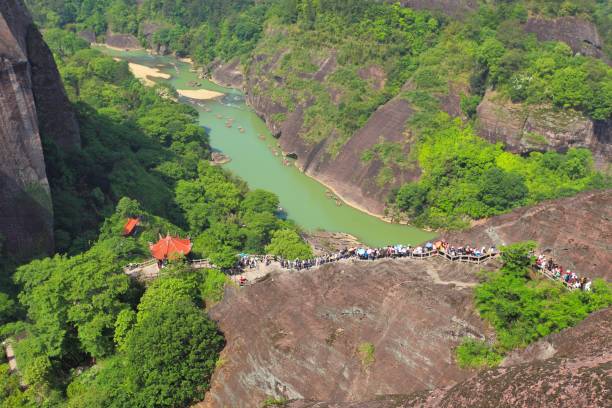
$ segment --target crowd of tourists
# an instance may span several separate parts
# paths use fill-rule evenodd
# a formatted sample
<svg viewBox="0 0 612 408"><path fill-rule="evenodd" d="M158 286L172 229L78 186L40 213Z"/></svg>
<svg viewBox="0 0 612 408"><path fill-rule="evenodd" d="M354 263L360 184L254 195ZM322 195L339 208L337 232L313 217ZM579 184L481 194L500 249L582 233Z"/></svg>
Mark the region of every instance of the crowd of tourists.
<svg viewBox="0 0 612 408"><path fill-rule="evenodd" d="M319 266L345 259L374 260L386 258L402 258L406 257L419 258L424 258L439 254L445 254L453 260L460 257L465 257L476 260L500 253L495 246L488 247L454 246L445 241L437 241L433 243L428 241L425 245L415 247L402 245L391 245L379 248L357 247L343 249L339 252L327 254L304 260L299 259L289 260L270 255L253 255L239 254L238 269L255 269L262 263L267 266L274 262L278 262L283 269L301 270Z"/></svg>
<svg viewBox="0 0 612 408"><path fill-rule="evenodd" d="M566 284L569 288L578 289L585 291L591 291L592 281L585 277L580 277L569 269L564 269L564 267L555 262L552 258L549 258L544 255L539 255L536 260L535 267L545 272L549 276L556 280L560 280Z"/></svg>

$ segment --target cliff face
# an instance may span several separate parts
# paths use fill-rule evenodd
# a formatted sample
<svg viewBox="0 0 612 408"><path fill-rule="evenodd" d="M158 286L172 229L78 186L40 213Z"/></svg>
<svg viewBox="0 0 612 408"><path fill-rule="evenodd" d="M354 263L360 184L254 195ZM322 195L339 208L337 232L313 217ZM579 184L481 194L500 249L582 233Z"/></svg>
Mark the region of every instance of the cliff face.
<svg viewBox="0 0 612 408"><path fill-rule="evenodd" d="M61 148L67 150L79 147L79 135L77 122L65 93L51 53L34 26L25 8L19 0L7 0L0 3L0 158L0 231L8 251L17 257L25 257L52 251L53 245L53 217L50 193L47 179L40 135L42 133Z"/></svg>
<svg viewBox="0 0 612 408"><path fill-rule="evenodd" d="M604 54L602 50L603 44L602 40L595 25L592 23L578 17L567 16L553 19L549 19L538 17L533 17L528 19L523 28L527 33L534 33L540 41L561 41L567 43L575 53L599 58L603 58Z"/></svg>
<svg viewBox="0 0 612 408"><path fill-rule="evenodd" d="M466 265L454 265L438 259L431 262L408 260L388 260L373 262L327 265L317 270L273 274L266 280L242 290L227 292L224 300L209 312L224 333L228 344L220 357L224 364L214 373L211 388L200 407L259 407L267 396L342 401L367 399L376 395L418 391L453 384L472 374L455 366L452 349L467 335L484 338L487 332L482 322L472 310L470 287L475 284L478 268ZM359 349L365 345L372 345L370 357L364 355Z"/></svg>
<svg viewBox="0 0 612 408"><path fill-rule="evenodd" d="M302 136L309 128L304 112L312 105L313 101L301 102L291 111L282 103L273 100L268 96L275 87L283 87L285 79L272 74L282 62L283 51L272 55L256 55L246 78L247 101L265 121L272 133L279 138L279 144L286 154L296 158L300 169L328 186L349 203L375 214L383 215L386 200L390 190L419 177L420 171L414 163L398 164L392 161L386 162L375 154L364 160L364 153L375 150L377 146L393 147L399 156L408 156L413 142L411 133L407 129L407 123L414 111L409 103L400 97L394 98L376 110L361 129L357 130L345 143L335 131L328 132L317 142L305 140ZM328 50L326 54L317 61L318 70L309 75L309 80L315 81L326 87L334 104L340 103L341 94L325 80L337 69L335 50ZM359 70L359 75L374 91L382 88L386 80L385 72L381 67L373 65ZM241 79L235 72L237 68L232 64L216 69L214 76L227 83Z"/></svg>
<svg viewBox="0 0 612 408"><path fill-rule="evenodd" d="M506 407L597 408L609 405L612 395L609 374L612 363L612 326L609 324L612 318L612 309L606 309L590 316L577 326L549 336L509 357L500 368L487 370L467 380L447 389L437 389L429 393L398 396L384 396L368 402L351 403L295 401L286 405L287 408L438 408L446 407L461 408L475 407L490 408Z"/></svg>
<svg viewBox="0 0 612 408"><path fill-rule="evenodd" d="M558 260L560 264L575 271L582 276L599 277L612 281L612 252L609 247L612 237L612 189L607 191L587 192L569 198L545 202L534 206L518 209L508 214L494 217L465 232L448 234L446 238L451 242L462 242L476 244L480 242L502 245L525 240L533 240L538 243L539 248Z"/></svg>
<svg viewBox="0 0 612 408"><path fill-rule="evenodd" d="M493 91L489 90L485 95L477 110L478 115L477 130L480 136L493 142L502 142L509 151L522 154L533 151L544 151L551 150L563 152L572 147L582 147L590 149L593 153L597 165L601 168L607 167L612 160L612 122L596 122L578 112L569 110L556 110L549 106L528 106L521 104L515 104L501 97Z"/></svg>

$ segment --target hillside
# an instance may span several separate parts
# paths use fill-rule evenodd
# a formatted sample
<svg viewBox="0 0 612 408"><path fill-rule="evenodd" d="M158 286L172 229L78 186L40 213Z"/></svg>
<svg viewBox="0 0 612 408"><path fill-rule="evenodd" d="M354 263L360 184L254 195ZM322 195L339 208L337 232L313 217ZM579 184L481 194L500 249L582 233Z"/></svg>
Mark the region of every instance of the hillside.
<svg viewBox="0 0 612 408"><path fill-rule="evenodd" d="M310 271L277 273L243 291L228 290L223 301L209 312L226 336L227 345L222 354L223 365L212 378L211 389L201 407L231 406L254 407L267 398L327 401L331 403L292 402L288 407L397 407L496 406L502 400L502 406L597 406L611 391L601 374L612 355L608 338L610 309L597 313L575 327L547 337L525 349L510 353L500 368L480 372L458 368L453 351L465 336L491 340L496 337L474 309L474 289L483 277L479 266L453 264L438 258L432 261L388 260L331 265ZM609 191L549 202L491 219L488 223L461 234L448 236L449 242L485 245L514 242L528 238L537 240L540 250L548 250L556 260L583 275L609 277L609 249L604 248L612 218L600 211L609 209ZM562 391L568 384L579 384L592 392L579 392L568 401ZM372 343L373 359L365 364L359 346ZM541 378L549 379L550 388L541 389ZM348 403L352 401L367 401L381 395L371 402ZM568 248L566 238L574 241ZM499 267L493 263L488 270Z"/></svg>
<svg viewBox="0 0 612 408"><path fill-rule="evenodd" d="M611 335L609 322L612 317L612 311L608 309L592 315L579 325L547 337L524 350L516 353L504 362L503 367L486 371L456 385L445 389L438 389L428 393L397 396L382 396L368 402L348 403L331 402L327 403L299 401L286 404L286 408L391 408L484 407L598 407L605 406L612 396L606 375L612 357L610 339Z"/></svg>
<svg viewBox="0 0 612 408"><path fill-rule="evenodd" d="M588 188L609 185L609 181L593 180L593 167L609 176L611 156L612 70L609 65L612 27L609 4L589 1L525 0L510 3L471 1L405 1L399 6L370 0L334 1L291 0L226 2L191 0L178 5L168 2L111 0L84 5L76 12L68 7L47 5L40 0L29 0L41 25L66 27L80 32L85 38L124 48L141 45L155 52L189 56L218 82L245 89L248 102L266 122L287 156L297 158L298 168L330 187L348 203L373 213L433 228L467 226L471 220L501 213L518 206L569 195ZM489 158L507 179L519 174L529 190L525 197L508 192L515 199L502 205L483 204L485 191L460 187L470 179L487 177L488 163L470 164L466 174L444 174L450 181L431 179L435 174L423 152L424 144L448 151L449 147L429 134L445 130L452 118L460 118L464 133L503 145L504 151L525 155L524 163L518 164L494 157ZM565 165L551 167L549 163L565 161L553 154L542 158L539 152L572 152L585 148L592 154L578 154L586 173ZM461 163L461 152L453 152L445 158L448 169ZM46 9L58 14L59 21L50 20ZM428 196L422 207L413 195ZM399 188L405 186L410 194L396 195ZM470 149L462 144L473 141L458 141L458 149ZM542 193L542 184L553 185ZM473 202L463 208L460 202Z"/></svg>

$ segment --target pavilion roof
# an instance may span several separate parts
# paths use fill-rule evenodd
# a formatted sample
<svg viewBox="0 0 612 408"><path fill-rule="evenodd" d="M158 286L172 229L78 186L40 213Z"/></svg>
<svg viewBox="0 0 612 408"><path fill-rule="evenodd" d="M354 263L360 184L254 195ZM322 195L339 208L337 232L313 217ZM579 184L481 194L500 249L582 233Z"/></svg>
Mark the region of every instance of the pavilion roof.
<svg viewBox="0 0 612 408"><path fill-rule="evenodd" d="M191 250L192 246L190 239L182 239L178 237L170 236L169 234L165 237L161 237L157 243L150 245L150 248L152 256L159 260L170 259L175 259L188 254Z"/></svg>

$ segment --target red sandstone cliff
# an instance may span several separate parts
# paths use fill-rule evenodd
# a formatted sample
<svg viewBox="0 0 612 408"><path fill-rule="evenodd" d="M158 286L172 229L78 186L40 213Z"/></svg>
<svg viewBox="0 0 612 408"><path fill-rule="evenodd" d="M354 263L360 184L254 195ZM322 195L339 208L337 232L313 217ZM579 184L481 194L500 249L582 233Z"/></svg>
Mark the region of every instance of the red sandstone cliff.
<svg viewBox="0 0 612 408"><path fill-rule="evenodd" d="M483 338L489 333L471 306L471 288L476 282L477 267L449 263L441 259L425 262L404 259L365 263L329 265L310 271L274 274L264 281L239 291L230 290L223 301L210 311L226 338L227 345L221 356L222 366L215 372L210 389L201 407L258 407L267 396L345 401L366 399L376 395L416 391L454 384L468 377L472 372L456 367L452 351L466 335ZM373 348L372 361L364 363L359 353L359 346L370 343Z"/></svg>
<svg viewBox="0 0 612 408"><path fill-rule="evenodd" d="M80 140L77 121L64 91L59 74L49 50L20 0L3 0L0 4L0 189L0 234L5 240L5 247L16 256L31 256L53 250L53 219L51 199L46 173L40 134L65 150L79 148Z"/></svg>
<svg viewBox="0 0 612 408"><path fill-rule="evenodd" d="M300 399L287 406L295 408L502 407L604 407L611 397L610 368L612 361L612 309L596 313L574 328L547 337L524 350L510 355L501 367L478 373L457 368L453 359L453 349L464 335L489 338L490 332L473 310L472 288L478 281L478 266L450 263L440 258L426 261L402 260L331 264L315 270L274 274L264 281L238 291L230 290L223 301L209 311L226 337L227 344L205 400L198 407L259 407L266 397ZM589 275L610 279L612 215L612 190L600 192L587 192L571 198L547 202L492 219L466 232L449 236L454 241L468 244L505 243L534 239L564 264ZM373 344L373 362L363 364L358 348L365 342Z"/></svg>
<svg viewBox="0 0 612 408"><path fill-rule="evenodd" d="M609 406L612 399L612 384L610 384L610 373L612 362L612 309L606 309L590 316L577 326L546 337L524 350L516 353L508 358L501 367L485 371L452 387L419 394L388 396L383 396L367 402L351 403L295 401L286 405L287 408L444 408L448 407L459 408L530 408L534 407L549 408L599 408Z"/></svg>
<svg viewBox="0 0 612 408"><path fill-rule="evenodd" d="M600 277L610 281L612 277L612 190L581 193L574 197L544 202L534 206L517 209L508 214L494 217L465 232L447 234L446 238L451 242L461 242L476 245L481 242L502 245L525 240L535 240L541 250L558 260L563 265L587 277Z"/></svg>

